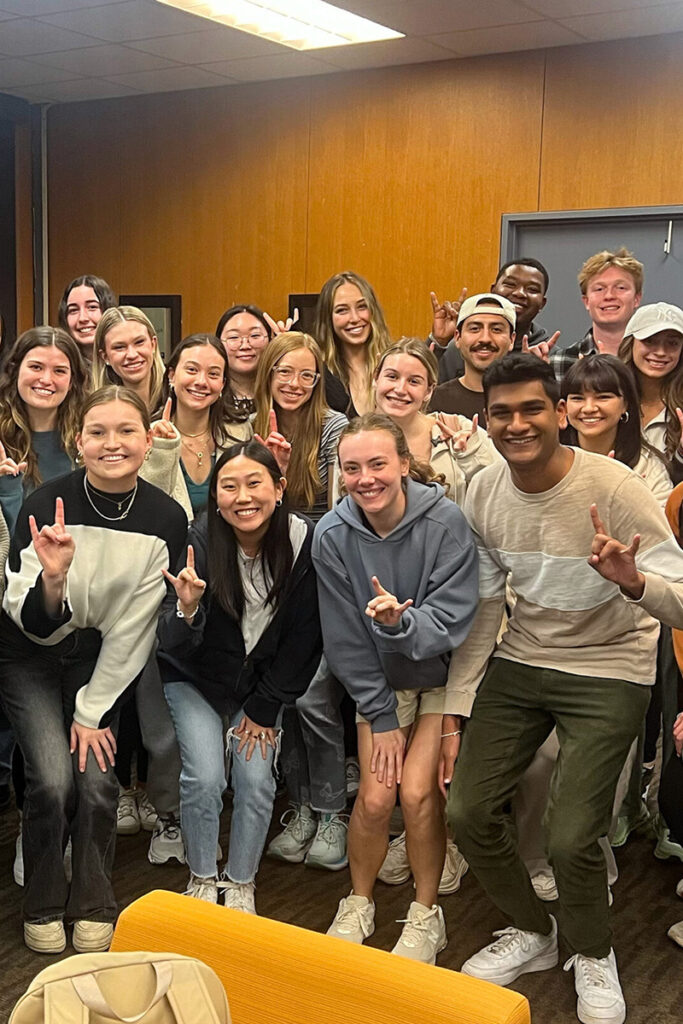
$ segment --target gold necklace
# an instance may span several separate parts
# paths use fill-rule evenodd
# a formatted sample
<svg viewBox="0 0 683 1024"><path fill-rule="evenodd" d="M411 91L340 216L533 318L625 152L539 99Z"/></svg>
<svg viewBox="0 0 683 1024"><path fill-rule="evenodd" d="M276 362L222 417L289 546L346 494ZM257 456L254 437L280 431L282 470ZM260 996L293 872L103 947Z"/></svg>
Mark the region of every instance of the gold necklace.
<svg viewBox="0 0 683 1024"><path fill-rule="evenodd" d="M203 459L206 453L204 444L201 450L195 450L185 441L184 443L190 452L195 455L199 469L202 467ZM179 431L182 438L194 438L201 437L208 438L210 435L210 429L208 429L203 432L196 434L185 434Z"/></svg>

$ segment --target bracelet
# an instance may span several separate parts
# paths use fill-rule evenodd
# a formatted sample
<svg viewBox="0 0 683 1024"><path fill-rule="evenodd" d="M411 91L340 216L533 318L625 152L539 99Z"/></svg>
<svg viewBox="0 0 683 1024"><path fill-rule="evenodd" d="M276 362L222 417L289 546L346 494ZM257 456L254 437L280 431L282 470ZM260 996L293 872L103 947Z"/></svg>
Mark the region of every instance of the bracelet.
<svg viewBox="0 0 683 1024"><path fill-rule="evenodd" d="M181 609L179 598L176 605L176 614L178 618L184 619L188 622L191 622L195 616L198 610L199 605L198 603L193 612L189 615L185 615Z"/></svg>
<svg viewBox="0 0 683 1024"><path fill-rule="evenodd" d="M444 738L459 736L462 735L462 730L458 730L441 735L442 740Z"/></svg>

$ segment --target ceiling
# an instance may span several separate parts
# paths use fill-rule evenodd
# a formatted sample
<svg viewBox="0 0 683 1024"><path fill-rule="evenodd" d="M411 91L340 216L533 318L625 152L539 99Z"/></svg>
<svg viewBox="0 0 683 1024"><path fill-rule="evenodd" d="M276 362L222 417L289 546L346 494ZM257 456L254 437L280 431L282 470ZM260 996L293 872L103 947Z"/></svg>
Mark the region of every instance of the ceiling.
<svg viewBox="0 0 683 1024"><path fill-rule="evenodd" d="M467 0L336 0L336 4L404 33L406 38L302 53L148 0L0 0L0 91L34 102L66 102L208 87L365 68L453 59L472 55L533 49L683 31L683 1L664 3L653 0Z"/></svg>

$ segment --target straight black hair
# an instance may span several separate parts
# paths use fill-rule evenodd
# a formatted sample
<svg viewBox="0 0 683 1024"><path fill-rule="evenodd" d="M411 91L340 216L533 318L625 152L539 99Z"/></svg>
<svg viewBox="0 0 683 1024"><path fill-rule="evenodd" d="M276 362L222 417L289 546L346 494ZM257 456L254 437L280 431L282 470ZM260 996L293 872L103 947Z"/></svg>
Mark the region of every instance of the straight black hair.
<svg viewBox="0 0 683 1024"><path fill-rule="evenodd" d="M222 314L218 322L215 333L219 339L222 332L227 322L236 316L242 313L247 313L255 317L260 322L267 334L270 341L272 338L272 330L265 318L264 312L257 306L250 304L236 304Z"/></svg>
<svg viewBox="0 0 683 1024"><path fill-rule="evenodd" d="M542 274L544 281L544 294L547 293L549 286L549 277L548 272L543 264L535 258L519 257L510 260L502 265L499 269L494 280L494 284L513 266L530 266L537 270Z"/></svg>
<svg viewBox="0 0 683 1024"><path fill-rule="evenodd" d="M226 613L239 622L242 618L245 600L238 560L238 543L233 529L218 512L217 497L217 481L221 470L227 463L241 455L264 466L275 484L280 482L282 474L274 457L262 443L252 440L229 447L217 461L210 480L207 510L209 560L208 583L210 593ZM289 519L286 495L283 493L282 504L274 509L258 555L266 581L271 581L266 601L276 610L285 594L294 559L289 530Z"/></svg>
<svg viewBox="0 0 683 1024"><path fill-rule="evenodd" d="M550 365L535 355L512 352L492 363L484 372L482 381L486 408L488 407L490 389L496 386L539 381L542 385L544 391L555 407L560 399L560 386Z"/></svg>

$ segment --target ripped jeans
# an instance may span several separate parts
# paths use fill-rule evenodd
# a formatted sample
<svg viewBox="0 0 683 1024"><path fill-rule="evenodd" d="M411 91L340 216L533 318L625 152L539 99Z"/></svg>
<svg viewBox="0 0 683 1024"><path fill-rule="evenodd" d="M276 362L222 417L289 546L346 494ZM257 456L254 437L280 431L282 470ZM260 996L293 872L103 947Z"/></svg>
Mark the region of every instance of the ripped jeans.
<svg viewBox="0 0 683 1024"><path fill-rule="evenodd" d="M237 755L237 739L229 732L238 726L245 714L242 708L225 718L218 713L190 682L176 682L165 685L164 690L176 731L181 756L180 793L180 817L189 870L198 877L216 877L216 858L223 793L226 788L226 731L228 762L234 796L231 819L228 858L223 875L235 883L253 883L259 866L271 819L276 789L274 766L279 750L279 737L276 751L269 747L264 761L258 743L249 762L245 761L246 748Z"/></svg>

